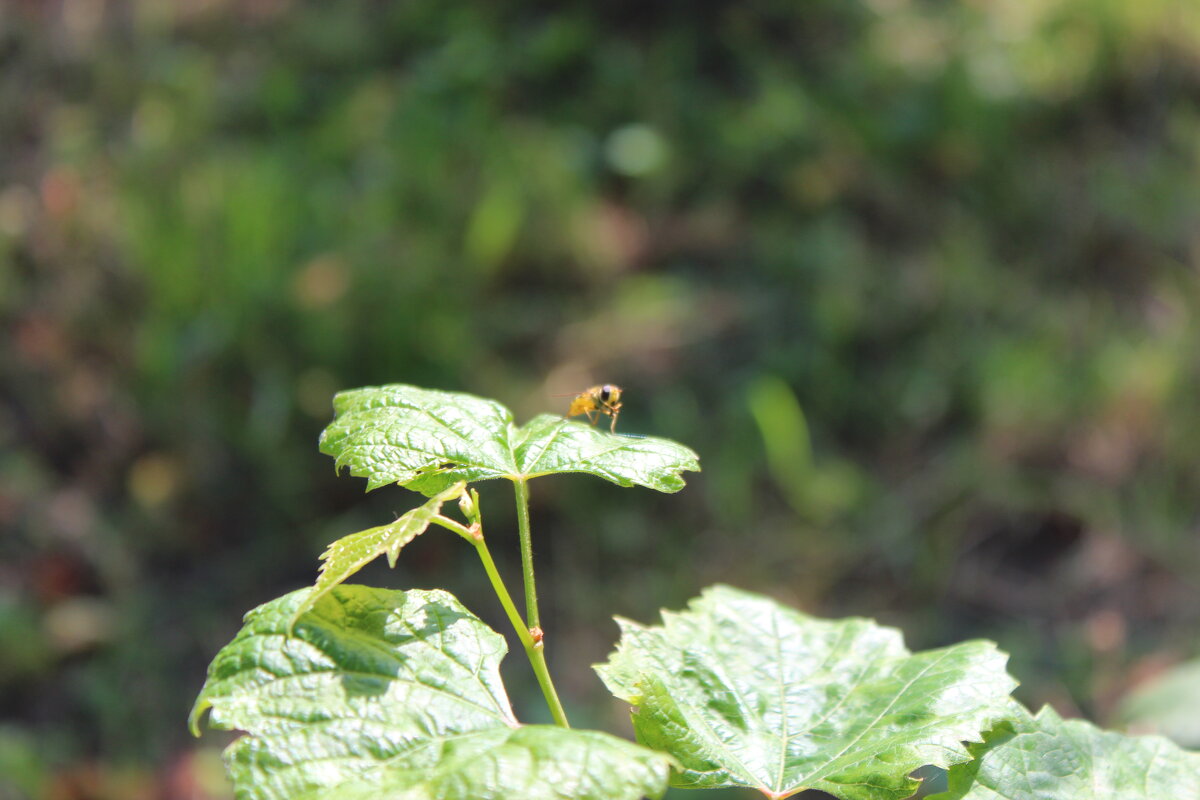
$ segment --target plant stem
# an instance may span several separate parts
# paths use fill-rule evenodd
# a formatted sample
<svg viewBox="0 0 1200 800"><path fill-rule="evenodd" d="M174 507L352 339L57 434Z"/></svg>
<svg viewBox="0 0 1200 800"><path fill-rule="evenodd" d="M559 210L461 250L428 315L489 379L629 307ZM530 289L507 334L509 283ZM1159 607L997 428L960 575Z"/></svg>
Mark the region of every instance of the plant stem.
<svg viewBox="0 0 1200 800"><path fill-rule="evenodd" d="M523 646L556 724L565 728L570 728L566 715L553 684L546 664L541 642L535 641L529 627L521 617L501 578L480 531L477 537L473 537L473 542L494 589L512 624Z"/></svg>
<svg viewBox="0 0 1200 800"><path fill-rule="evenodd" d="M534 571L529 514L529 490L525 480L513 480L517 511L526 605L526 619L530 628L540 627Z"/></svg>
<svg viewBox="0 0 1200 800"><path fill-rule="evenodd" d="M436 515L430 521L458 534L475 547L491 583L507 615L525 650L555 723L564 728L570 728L565 712L559 699L548 670L541 641L541 633L535 638L532 625L527 625L520 615L499 573L485 541L481 525L477 523L468 527L441 515ZM526 502L522 538L524 554L529 530L527 508L527 488L523 493L518 490L518 508L522 507L520 501L523 496ZM532 576L531 563L530 567L526 574Z"/></svg>
<svg viewBox="0 0 1200 800"><path fill-rule="evenodd" d="M476 542L476 537L468 527L454 520L440 515L438 515L431 518L431 522L458 534L474 545Z"/></svg>

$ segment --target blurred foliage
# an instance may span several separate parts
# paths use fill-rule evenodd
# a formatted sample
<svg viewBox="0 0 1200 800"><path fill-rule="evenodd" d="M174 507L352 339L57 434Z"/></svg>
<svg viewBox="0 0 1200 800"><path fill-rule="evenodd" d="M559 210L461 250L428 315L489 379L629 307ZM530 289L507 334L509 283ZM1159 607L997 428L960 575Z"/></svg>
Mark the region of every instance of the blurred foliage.
<svg viewBox="0 0 1200 800"><path fill-rule="evenodd" d="M1104 719L1139 675L1197 652L1200 336L1200 6L1168 0L931 3L918 0L611 3L233 0L13 0L0 4L0 313L7 336L0 368L0 798L215 797L212 741L190 742L182 725L207 663L249 607L311 581L324 543L405 512L417 498L386 488L361 502L361 481L338 479L314 445L336 388L400 381L497 397L526 418L567 404L550 396L609 380L626 388L621 428L677 438L700 451L706 472L668 499L575 477L548 479L533 497L551 665L577 721L628 734L628 722L587 670L616 639L611 612L646 620L716 580L771 593L817 614L863 613L903 627L916 648L990 635L1012 652L1026 701ZM501 627L469 555L447 537L425 537L397 572L364 575L381 586L445 586ZM506 531L513 501L496 489L483 494L495 531ZM519 711L537 716L529 678L511 669Z"/></svg>
<svg viewBox="0 0 1200 800"><path fill-rule="evenodd" d="M1116 717L1126 726L1140 733L1150 733L1168 736L1182 746L1194 749L1200 748L1200 659L1193 659L1155 676L1123 699Z"/></svg>

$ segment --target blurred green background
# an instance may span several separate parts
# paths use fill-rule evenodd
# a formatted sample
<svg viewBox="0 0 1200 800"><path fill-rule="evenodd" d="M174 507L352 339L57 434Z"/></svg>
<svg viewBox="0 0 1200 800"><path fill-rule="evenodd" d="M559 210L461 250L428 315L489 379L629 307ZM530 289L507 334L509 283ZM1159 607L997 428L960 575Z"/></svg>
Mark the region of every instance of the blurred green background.
<svg viewBox="0 0 1200 800"><path fill-rule="evenodd" d="M227 735L190 739L183 724L208 662L252 606L310 582L326 542L410 509L417 496L336 475L315 444L336 389L398 381L498 398L523 418L567 406L558 394L609 381L626 388L621 429L678 438L700 452L705 471L672 497L572 475L533 483L533 514L549 659L574 722L629 735L627 716L588 669L615 641L614 612L648 622L716 580L767 593L819 615L864 614L902 627L914 649L984 635L1011 653L1021 700L1112 724L1127 693L1197 652L1200 611L1200 5L1176 0L685 2L506 2L226 0L9 0L0 3L0 569L0 799L228 798L217 754ZM472 557L454 537L426 535L410 547L396 572L371 568L362 580L395 588L445 586L500 629L507 627ZM511 493L486 485L483 500L502 570L518 575ZM514 658L505 673L523 719L546 717L527 669Z"/></svg>

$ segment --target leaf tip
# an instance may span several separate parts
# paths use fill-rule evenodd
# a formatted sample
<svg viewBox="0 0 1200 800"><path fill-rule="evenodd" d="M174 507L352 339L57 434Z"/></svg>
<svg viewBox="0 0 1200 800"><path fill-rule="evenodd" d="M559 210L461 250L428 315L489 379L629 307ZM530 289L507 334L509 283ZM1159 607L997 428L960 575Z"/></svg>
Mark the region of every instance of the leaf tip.
<svg viewBox="0 0 1200 800"><path fill-rule="evenodd" d="M197 699L188 717L188 727L190 732L194 737L199 738L202 734L200 727L200 717L211 707L211 703L203 691Z"/></svg>
<svg viewBox="0 0 1200 800"><path fill-rule="evenodd" d="M621 633L623 634L627 631L644 629L644 626L637 622L628 618L618 615L614 615L612 618L617 625Z"/></svg>

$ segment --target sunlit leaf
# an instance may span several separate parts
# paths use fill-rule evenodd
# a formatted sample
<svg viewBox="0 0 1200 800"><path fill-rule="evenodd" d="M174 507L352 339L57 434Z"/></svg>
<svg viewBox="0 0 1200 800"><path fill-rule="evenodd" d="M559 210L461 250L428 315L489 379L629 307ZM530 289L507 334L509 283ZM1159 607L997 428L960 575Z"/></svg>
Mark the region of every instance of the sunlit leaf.
<svg viewBox="0 0 1200 800"><path fill-rule="evenodd" d="M368 490L391 483L414 487L432 496L458 481L472 481L509 476L516 471L508 441L514 423L511 413L499 403L469 395L422 389L403 384L342 391L333 398L336 418L320 436L320 451L334 457L338 467L348 466L353 475L368 479Z"/></svg>
<svg viewBox="0 0 1200 800"><path fill-rule="evenodd" d="M911 796L917 785L908 775L922 765L946 766L969 758L962 741L981 739L981 733L1007 714L1008 694L1016 684L1005 672L1006 657L989 642L977 641L911 655L898 632L863 619L820 621L755 594L714 586L680 613L663 612L664 625L649 628L621 619L622 639L608 662L596 668L612 693L634 705L633 719L639 742L674 755L685 768L671 780L675 785L698 788L749 786L772 798L788 797L810 787L847 800L898 800Z"/></svg>
<svg viewBox="0 0 1200 800"><path fill-rule="evenodd" d="M520 475L528 478L559 473L580 472L592 474L626 487L638 485L666 492L679 491L685 484L680 472L700 470L698 458L694 451L670 440L648 436L636 438L617 434L555 415L544 414L536 417L516 432L512 440L515 459Z"/></svg>
<svg viewBox="0 0 1200 800"><path fill-rule="evenodd" d="M590 473L623 486L639 485L665 492L676 492L685 485L680 473L699 470L697 454L682 445L662 438L624 436L551 414L540 415L523 427L515 427L511 413L498 403L465 394L427 390L401 384L352 390L338 394L334 401L336 418L321 435L320 450L334 457L339 468L346 465L353 475L368 478L368 490L394 482L432 497L460 480L470 482L495 478L518 480L566 472Z"/></svg>
<svg viewBox="0 0 1200 800"><path fill-rule="evenodd" d="M400 550L428 528L433 518L438 515L444 503L454 499L463 492L465 484L460 482L431 498L424 504L406 513L392 523L345 536L330 544L321 557L323 563L313 591L297 609L292 624L325 594L379 556L386 554L390 565L394 567Z"/></svg>
<svg viewBox="0 0 1200 800"><path fill-rule="evenodd" d="M313 592L311 588L292 593L251 611L240 634L216 656L190 718L194 732L206 708L213 726L247 732L226 750L226 761L240 800L294 800L300 798L384 797L429 800L501 800L506 798L624 800L659 795L666 784L670 758L606 734L517 724L497 671L506 648L503 638L485 626L450 595L441 591L392 591L343 584L322 596L288 636L289 622Z"/></svg>
<svg viewBox="0 0 1200 800"><path fill-rule="evenodd" d="M1065 721L1047 707L1035 717L1028 716L989 735L986 744L972 748L977 759L950 769L948 790L928 800L1155 800L1200 798L1200 754L1186 752L1165 738L1154 736L1133 736L1103 731L1082 720Z"/></svg>
<svg viewBox="0 0 1200 800"><path fill-rule="evenodd" d="M481 731L446 742L436 763L405 769L389 768L381 780L370 778L338 786L338 800L539 800L619 800L645 797L660 797L665 787L669 759L637 745L597 731L570 730L540 724L511 730ZM306 800L323 800L330 795L319 791L306 795Z"/></svg>

